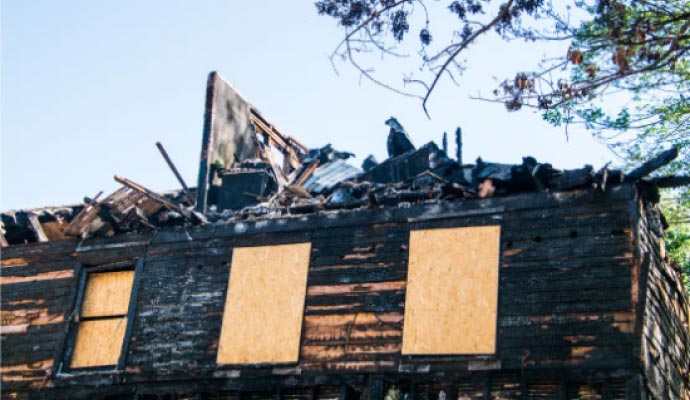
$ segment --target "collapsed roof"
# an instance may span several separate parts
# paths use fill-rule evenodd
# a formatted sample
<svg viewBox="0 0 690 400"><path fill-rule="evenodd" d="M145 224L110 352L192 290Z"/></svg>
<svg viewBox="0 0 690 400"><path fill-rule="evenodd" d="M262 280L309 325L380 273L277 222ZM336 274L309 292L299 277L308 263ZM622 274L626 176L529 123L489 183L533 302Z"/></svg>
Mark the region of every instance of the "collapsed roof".
<svg viewBox="0 0 690 400"><path fill-rule="evenodd" d="M393 117L385 122L390 127L387 142L389 158L379 163L370 155L359 168L346 161L354 154L333 149L330 144L313 150L280 131L215 72L211 72L208 80L200 165L196 191L188 187L159 142L158 147L183 189L159 194L125 178L115 177L122 187L102 200L87 198L80 205L4 212L1 216L0 246L67 239L71 237L109 236L126 232L156 229L169 226L188 226L213 223L225 223L258 218L286 218L307 213L330 212L346 209L406 205L419 202L460 201L467 198L501 196L522 192L565 190L590 186L603 191L607 186L630 182L642 182L660 187L676 187L690 184L690 176L647 178L652 173L677 157L678 151L673 147L628 173L606 167L597 170L588 165L578 169L562 170L530 157L524 157L520 165L485 162L480 158L473 164L463 164L461 157L462 138L460 128L455 131L457 150L455 158L449 157L445 133L441 148L433 141L417 148L401 124Z"/></svg>

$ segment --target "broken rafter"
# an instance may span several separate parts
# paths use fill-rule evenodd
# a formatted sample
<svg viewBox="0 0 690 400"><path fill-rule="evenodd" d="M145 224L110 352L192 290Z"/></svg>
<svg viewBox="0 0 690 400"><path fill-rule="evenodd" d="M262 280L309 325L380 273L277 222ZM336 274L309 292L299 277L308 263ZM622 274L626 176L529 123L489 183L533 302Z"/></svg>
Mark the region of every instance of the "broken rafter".
<svg viewBox="0 0 690 400"><path fill-rule="evenodd" d="M675 188L685 186L690 186L690 176L666 176L664 177L660 177L652 179L651 178L651 182L655 184L660 188Z"/></svg>
<svg viewBox="0 0 690 400"><path fill-rule="evenodd" d="M191 220L191 219L182 207L169 201L162 196L132 181L122 177L116 175L114 178L116 181L140 193L154 201L159 203L170 210L175 211L179 213L186 218Z"/></svg>
<svg viewBox="0 0 690 400"><path fill-rule="evenodd" d="M84 199L85 203L90 204L96 205L98 204L98 200L103 193L102 189L101 191L98 192L97 195L90 199L86 197Z"/></svg>
<svg viewBox="0 0 690 400"><path fill-rule="evenodd" d="M291 168L296 169L301 165L299 154L308 152L309 149L303 144L291 137L284 135L254 109L252 109L250 115L250 120L253 122L260 132L266 135L271 145L275 147L284 154Z"/></svg>
<svg viewBox="0 0 690 400"><path fill-rule="evenodd" d="M170 168L183 188L183 193L189 202L193 207L196 203L195 196L192 196L186 183L179 172L167 153L163 146L160 142L156 142L156 145L160 152L163 157Z"/></svg>
<svg viewBox="0 0 690 400"><path fill-rule="evenodd" d="M98 218L98 205L95 201L91 203L86 203L85 207L77 214L63 230L64 234L72 236L82 236L88 228L88 226Z"/></svg>
<svg viewBox="0 0 690 400"><path fill-rule="evenodd" d="M309 151L308 147L300 142L296 139L290 136L288 136L282 133L276 128L264 117L255 109L255 108L251 108L251 115L253 123L258 120L264 125L284 143L284 145L288 145L300 152L305 153Z"/></svg>
<svg viewBox="0 0 690 400"><path fill-rule="evenodd" d="M643 164L626 175L625 181L629 182L637 181L671 162L678 156L679 152L677 148L674 147L661 153L657 156Z"/></svg>
<svg viewBox="0 0 690 400"><path fill-rule="evenodd" d="M267 162L275 178L280 191L288 182L285 171L283 171L270 148L264 148L261 152L261 158Z"/></svg>
<svg viewBox="0 0 690 400"><path fill-rule="evenodd" d="M316 159L307 166L304 171L294 182L294 184L301 186L309 177L313 175L314 172L319 165L320 163L318 159Z"/></svg>
<svg viewBox="0 0 690 400"><path fill-rule="evenodd" d="M31 228L34 232L36 234L36 238L38 242L48 242L49 240L48 236L45 233L40 223L36 214L31 212L27 214L28 221Z"/></svg>

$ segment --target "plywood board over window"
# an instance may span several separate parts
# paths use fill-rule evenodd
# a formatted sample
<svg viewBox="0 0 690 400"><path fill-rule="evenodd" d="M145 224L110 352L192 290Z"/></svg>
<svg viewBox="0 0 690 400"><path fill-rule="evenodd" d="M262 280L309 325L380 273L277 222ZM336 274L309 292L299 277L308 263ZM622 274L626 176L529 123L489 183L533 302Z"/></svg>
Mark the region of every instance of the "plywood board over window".
<svg viewBox="0 0 690 400"><path fill-rule="evenodd" d="M410 252L404 317L402 353L410 355L495 354L497 310L500 226L482 226L444 229L414 230L410 233Z"/></svg>
<svg viewBox="0 0 690 400"><path fill-rule="evenodd" d="M124 343L129 326L128 315L132 303L136 274L134 270L103 272L85 272L84 279L82 301L78 304L79 316L74 335L69 365L73 369L102 367L106 368L117 367L121 362ZM143 265L140 260L136 268L140 271Z"/></svg>
<svg viewBox="0 0 690 400"><path fill-rule="evenodd" d="M311 244L306 243L270 246L235 248L233 252L225 307L217 357L217 362L221 364L270 363L285 363L298 361L299 349Z"/></svg>
<svg viewBox="0 0 690 400"><path fill-rule="evenodd" d="M121 350L127 324L127 317L120 317L97 320L92 320L81 322L79 328L76 340L74 353L70 364L71 368L76 368L100 366L116 365L121 354Z"/></svg>
<svg viewBox="0 0 690 400"><path fill-rule="evenodd" d="M128 307L134 279L134 271L117 271L119 272L97 273L90 274L85 290L84 301L81 313L81 317L95 317L127 314Z"/></svg>

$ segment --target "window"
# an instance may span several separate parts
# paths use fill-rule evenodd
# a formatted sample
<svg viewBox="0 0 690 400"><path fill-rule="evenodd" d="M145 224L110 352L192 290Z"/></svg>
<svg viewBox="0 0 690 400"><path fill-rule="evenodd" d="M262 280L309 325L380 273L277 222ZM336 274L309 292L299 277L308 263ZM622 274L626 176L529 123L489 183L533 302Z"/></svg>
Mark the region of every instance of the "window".
<svg viewBox="0 0 690 400"><path fill-rule="evenodd" d="M124 269L120 266L116 271L105 267L88 268L84 271L77 304L78 317L70 338L71 342L68 347L67 362L70 369L95 368L122 368L124 363L124 357L126 350L126 343L131 327L130 315L132 315L136 296L136 288L143 263L141 259L136 268Z"/></svg>
<svg viewBox="0 0 690 400"><path fill-rule="evenodd" d="M298 243L282 245L238 248L233 249L231 268L217 357L218 364L273 363L286 363L298 361L311 243Z"/></svg>
<svg viewBox="0 0 690 400"><path fill-rule="evenodd" d="M414 230L410 232L410 250L404 318L402 354L410 355L460 355L491 354L495 353L497 310L500 226L481 226L444 229Z"/></svg>

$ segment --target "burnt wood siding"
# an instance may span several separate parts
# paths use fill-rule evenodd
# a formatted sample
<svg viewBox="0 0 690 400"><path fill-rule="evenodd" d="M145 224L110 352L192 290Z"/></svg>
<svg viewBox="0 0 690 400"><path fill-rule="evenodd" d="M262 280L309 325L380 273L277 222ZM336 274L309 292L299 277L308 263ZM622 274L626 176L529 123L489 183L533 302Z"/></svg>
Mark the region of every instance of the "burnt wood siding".
<svg viewBox="0 0 690 400"><path fill-rule="evenodd" d="M2 249L2 277L0 310L2 317L2 395L19 390L38 390L52 384L50 376L60 359L60 349L65 336L77 280L74 278L77 264L74 252L76 241L65 241L6 247Z"/></svg>
<svg viewBox="0 0 690 400"><path fill-rule="evenodd" d="M641 213L640 225L640 255L646 270L646 284L642 333L642 357L646 387L650 398L667 400L680 399L690 399L690 386L687 381L690 370L690 335L688 326L690 309L687 295L680 282L678 271L673 270L662 257L662 239L656 234L659 230L652 226L659 220L658 210L648 207L645 213Z"/></svg>
<svg viewBox="0 0 690 400"><path fill-rule="evenodd" d="M373 398L394 385L417 399L436 399L442 390L446 396L477 399L640 399L640 337L636 330L640 262L635 256L635 190L628 185L611 188L605 193L586 190L547 194L527 194L510 197L342 212L183 229L167 229L148 234L119 235L111 238L14 246L3 250L3 278L12 274L36 274L72 268L80 261L85 267L145 258L124 371L86 375L57 373L64 349L76 277L2 286L3 325L10 310L18 314L47 306L51 315L61 315L59 324L32 326L25 332L3 334L3 393L43 398L88 397L107 394L124 398L160 394L203 394L211 398L238 398L253 392L252 398L344 398L365 394ZM497 353L493 356L400 356L410 230L479 225L501 225ZM233 247L312 242L299 363L280 365L224 366L215 363ZM45 352L29 351L38 344Z"/></svg>

